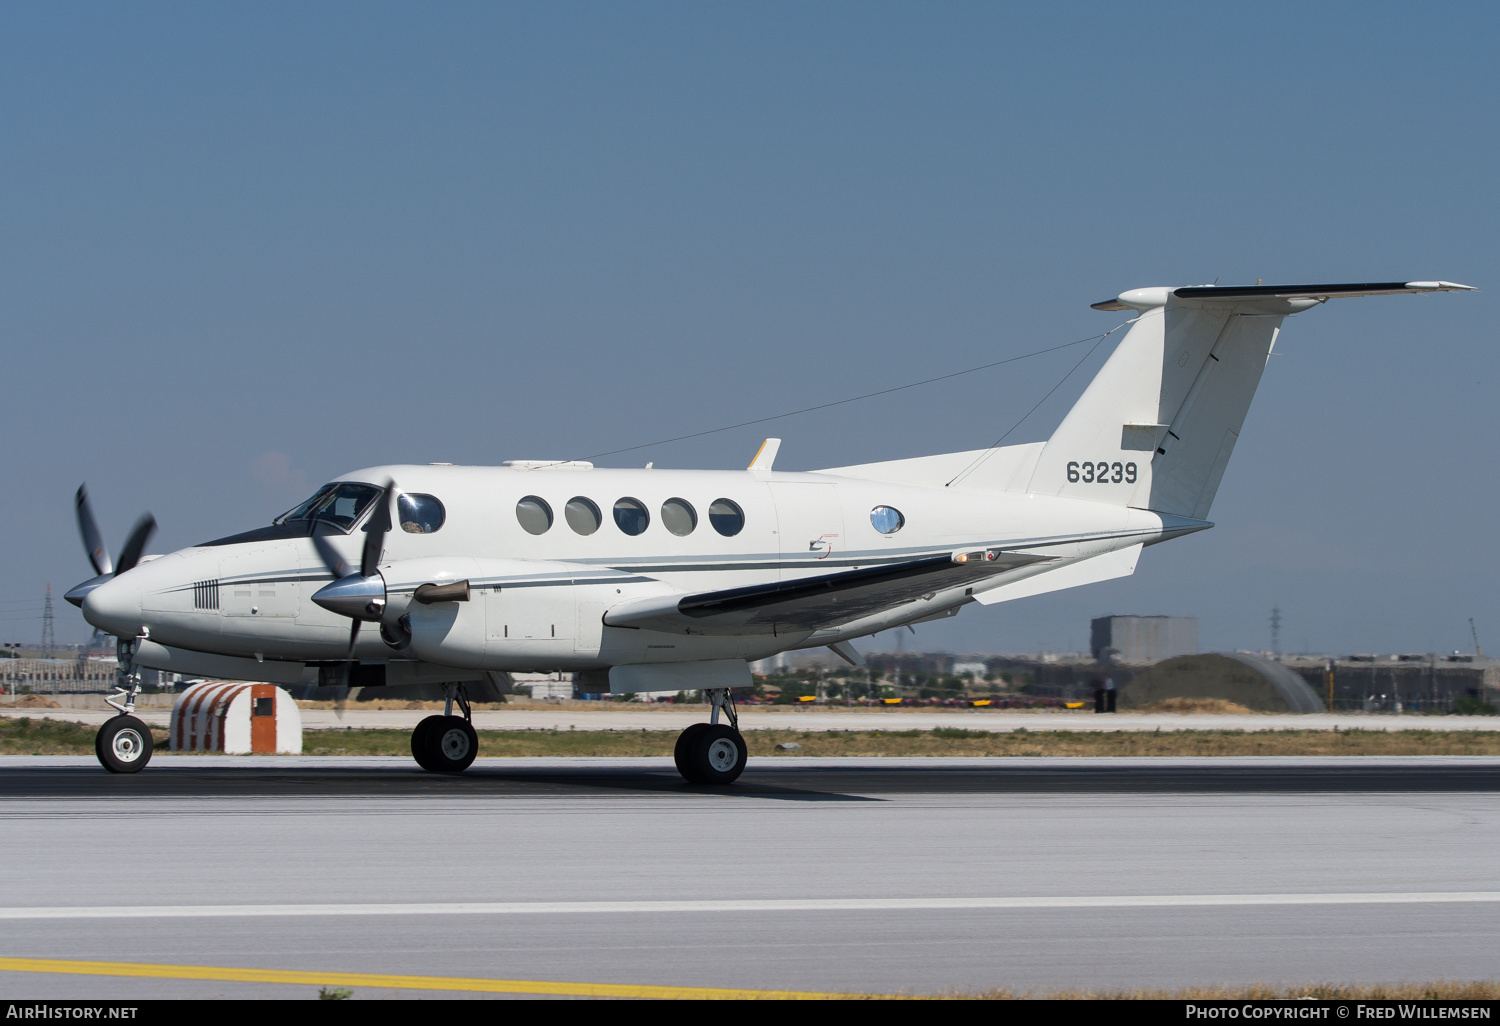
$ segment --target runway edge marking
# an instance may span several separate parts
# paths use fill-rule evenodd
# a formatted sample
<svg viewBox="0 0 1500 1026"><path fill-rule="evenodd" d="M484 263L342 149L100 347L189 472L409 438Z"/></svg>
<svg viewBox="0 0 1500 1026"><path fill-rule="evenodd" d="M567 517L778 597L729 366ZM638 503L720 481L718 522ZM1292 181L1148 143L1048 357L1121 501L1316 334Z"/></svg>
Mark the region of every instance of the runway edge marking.
<svg viewBox="0 0 1500 1026"><path fill-rule="evenodd" d="M321 986L372 987L376 988L649 999L844 999L861 995L826 992L781 991L647 985L423 976L159 964L0 957L0 971L141 978L184 979Z"/></svg>
<svg viewBox="0 0 1500 1026"><path fill-rule="evenodd" d="M1500 903L1500 891L1452 891L1444 892L1346 892L1242 894L877 898L832 898L515 902L110 906L56 906L0 908L0 921L85 919L349 916L643 914L830 911L989 910L1326 905L1357 904L1473 904Z"/></svg>

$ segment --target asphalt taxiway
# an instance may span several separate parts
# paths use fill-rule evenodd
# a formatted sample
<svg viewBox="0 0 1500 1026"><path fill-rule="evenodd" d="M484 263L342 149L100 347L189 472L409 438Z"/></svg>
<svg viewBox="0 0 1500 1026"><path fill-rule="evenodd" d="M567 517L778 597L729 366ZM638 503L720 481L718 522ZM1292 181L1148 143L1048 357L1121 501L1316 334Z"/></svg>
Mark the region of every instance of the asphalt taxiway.
<svg viewBox="0 0 1500 1026"><path fill-rule="evenodd" d="M214 967L555 981L560 995L590 983L869 992L1131 987L1226 983L1494 978L1500 967L1500 759L1451 757L1357 759L789 759L756 761L733 788L682 785L666 760L489 759L457 779L427 775L400 759L177 757L158 759L140 776L112 777L82 758L0 757L0 921L0 967L9 959L95 960ZM309 982L150 978L0 970L3 997L311 996ZM356 998L405 993L398 983L356 988Z"/></svg>

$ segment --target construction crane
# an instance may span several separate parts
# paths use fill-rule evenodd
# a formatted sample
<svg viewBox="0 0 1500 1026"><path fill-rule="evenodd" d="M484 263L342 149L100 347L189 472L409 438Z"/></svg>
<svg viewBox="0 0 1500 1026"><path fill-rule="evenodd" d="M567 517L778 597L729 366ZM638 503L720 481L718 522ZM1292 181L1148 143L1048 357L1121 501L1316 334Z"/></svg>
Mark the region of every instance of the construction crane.
<svg viewBox="0 0 1500 1026"><path fill-rule="evenodd" d="M1477 635L1474 618L1470 617L1469 621L1471 629L1471 635L1473 639L1476 655L1482 656L1482 652Z"/></svg>

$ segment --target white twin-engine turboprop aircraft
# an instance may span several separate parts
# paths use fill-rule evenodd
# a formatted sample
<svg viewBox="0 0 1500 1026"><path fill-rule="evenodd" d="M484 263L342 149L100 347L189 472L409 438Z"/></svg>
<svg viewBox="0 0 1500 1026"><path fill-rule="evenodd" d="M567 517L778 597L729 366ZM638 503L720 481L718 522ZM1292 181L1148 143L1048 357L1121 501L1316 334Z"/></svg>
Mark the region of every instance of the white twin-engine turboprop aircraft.
<svg viewBox="0 0 1500 1026"><path fill-rule="evenodd" d="M748 662L789 650L826 646L857 665L854 638L954 614L971 602L990 604L1130 575L1145 546L1211 527L1206 517L1284 317L1339 297L1466 290L1448 281L1284 286L1140 288L1094 308L1138 312L1131 328L1049 441L799 473L773 471L778 439L768 439L746 471L598 469L584 462L511 461L498 467L384 466L344 475L268 526L154 558L140 556L155 522L143 517L112 566L81 487L78 520L97 576L67 593L90 623L120 640L119 714L101 729L95 744L102 764L116 772L139 771L151 757L151 733L132 713L141 667L233 679L347 686L447 684L447 714L423 719L412 735L413 756L428 771L462 771L479 748L460 682L506 671L575 671L614 693L702 688L711 698L711 721L687 727L676 744L676 766L693 783L728 783L747 762L730 689L751 684Z"/></svg>

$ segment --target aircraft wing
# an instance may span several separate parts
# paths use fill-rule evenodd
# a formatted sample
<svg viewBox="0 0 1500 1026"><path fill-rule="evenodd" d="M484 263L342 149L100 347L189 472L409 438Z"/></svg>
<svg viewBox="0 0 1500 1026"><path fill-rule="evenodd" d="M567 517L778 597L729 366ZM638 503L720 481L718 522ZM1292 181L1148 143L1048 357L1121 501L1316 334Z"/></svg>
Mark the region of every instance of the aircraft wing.
<svg viewBox="0 0 1500 1026"><path fill-rule="evenodd" d="M990 549L967 553L946 553L818 576L705 593L662 596L628 603L608 611L603 619L608 626L648 629L680 634L726 636L792 633L835 627L935 592L979 582L1016 568L1047 560L1052 557Z"/></svg>

